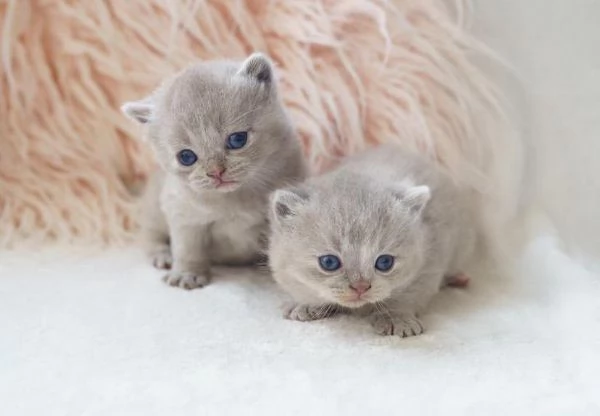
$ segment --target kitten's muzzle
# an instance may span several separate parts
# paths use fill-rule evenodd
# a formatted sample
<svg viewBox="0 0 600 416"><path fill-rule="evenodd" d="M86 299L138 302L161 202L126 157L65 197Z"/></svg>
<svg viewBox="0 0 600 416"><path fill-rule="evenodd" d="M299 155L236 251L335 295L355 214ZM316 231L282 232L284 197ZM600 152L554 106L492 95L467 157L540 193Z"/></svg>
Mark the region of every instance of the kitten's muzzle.
<svg viewBox="0 0 600 416"><path fill-rule="evenodd" d="M217 167L206 173L209 178L213 179L214 185L217 189L218 188L228 187L237 183L236 181L225 179L224 176L226 169L225 167Z"/></svg>
<svg viewBox="0 0 600 416"><path fill-rule="evenodd" d="M360 279L360 280L350 283L349 287L356 295L356 299L360 299L362 295L371 289L371 283L363 279Z"/></svg>
<svg viewBox="0 0 600 416"><path fill-rule="evenodd" d="M216 180L221 181L223 180L222 177L226 170L226 168L221 166L212 169L206 173L207 176Z"/></svg>

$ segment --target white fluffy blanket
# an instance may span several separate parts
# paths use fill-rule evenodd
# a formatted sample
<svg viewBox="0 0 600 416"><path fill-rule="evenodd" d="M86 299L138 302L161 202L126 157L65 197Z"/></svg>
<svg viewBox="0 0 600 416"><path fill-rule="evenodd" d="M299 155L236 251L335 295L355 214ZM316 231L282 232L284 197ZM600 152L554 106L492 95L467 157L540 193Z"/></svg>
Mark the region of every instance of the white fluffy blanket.
<svg viewBox="0 0 600 416"><path fill-rule="evenodd" d="M422 336L404 340L374 336L367 324L345 316L308 324L282 320L277 309L281 298L266 276L242 270L222 271L209 288L189 292L167 287L137 251L114 252L94 258L42 260L4 255L0 268L0 401L3 415L33 415L237 415L340 414L351 415L388 414L559 415L600 414L599 376L600 370L600 280L557 251L551 239L539 239L529 247L510 277L476 276L468 290L444 290L425 319L429 330Z"/></svg>

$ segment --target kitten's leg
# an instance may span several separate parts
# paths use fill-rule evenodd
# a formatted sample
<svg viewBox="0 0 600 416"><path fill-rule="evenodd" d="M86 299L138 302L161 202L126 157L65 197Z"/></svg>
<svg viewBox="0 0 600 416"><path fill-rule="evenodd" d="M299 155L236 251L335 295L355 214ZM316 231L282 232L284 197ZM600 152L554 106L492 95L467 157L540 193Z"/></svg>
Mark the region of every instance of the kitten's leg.
<svg viewBox="0 0 600 416"><path fill-rule="evenodd" d="M173 252L173 259L174 261L172 269L163 279L167 284L185 289L189 289L200 288L206 285L210 279L210 263L207 255L207 251L209 242L209 232L208 227L204 225L176 224L171 226L171 245Z"/></svg>
<svg viewBox="0 0 600 416"><path fill-rule="evenodd" d="M406 314L397 314L389 315L386 313L380 313L379 312L371 314L371 323L377 334L386 336L393 335L397 335L403 338L422 334L424 330L422 322L417 318L415 314L410 313Z"/></svg>
<svg viewBox="0 0 600 416"><path fill-rule="evenodd" d="M162 233L157 233L150 235L150 233L146 231L147 246L146 251L152 262L152 264L155 268L167 270L171 268L173 261L168 234Z"/></svg>
<svg viewBox="0 0 600 416"><path fill-rule="evenodd" d="M385 335L396 335L402 337L408 337L418 335L424 332L424 327L418 316L430 302L434 295L438 292L443 277L439 274L421 275L412 285L399 293L395 294L388 300L378 303L371 316L371 323L378 334Z"/></svg>
<svg viewBox="0 0 600 416"><path fill-rule="evenodd" d="M337 306L339 305L331 304L311 305L305 304L290 303L284 307L284 318L291 320L302 321L309 321L323 319L334 315L342 310Z"/></svg>
<svg viewBox="0 0 600 416"><path fill-rule="evenodd" d="M169 241L169 230L164 213L160 208L159 201L159 196L162 185L162 172L156 172L150 177L144 197L141 222L141 238L145 252L151 260L155 268L162 269L169 269L173 263Z"/></svg>

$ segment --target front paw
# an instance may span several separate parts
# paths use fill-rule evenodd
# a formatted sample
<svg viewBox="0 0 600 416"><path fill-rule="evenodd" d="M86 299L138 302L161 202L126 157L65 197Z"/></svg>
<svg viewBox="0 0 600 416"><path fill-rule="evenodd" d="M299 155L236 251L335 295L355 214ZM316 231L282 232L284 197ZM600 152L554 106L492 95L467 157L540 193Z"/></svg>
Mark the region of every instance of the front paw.
<svg viewBox="0 0 600 416"><path fill-rule="evenodd" d="M371 323L377 333L384 336L395 335L399 336L403 338L422 334L424 330L423 326L420 320L413 315L409 314L394 316L377 314L373 316Z"/></svg>
<svg viewBox="0 0 600 416"><path fill-rule="evenodd" d="M331 304L319 305L291 304L284 307L284 318L297 321L312 321L326 318L336 313L337 309L336 305Z"/></svg>
<svg viewBox="0 0 600 416"><path fill-rule="evenodd" d="M204 273L184 272L178 272L172 271L163 277L163 281L171 286L178 287L189 290L197 288L201 288L208 284L209 280L210 280L208 274Z"/></svg>

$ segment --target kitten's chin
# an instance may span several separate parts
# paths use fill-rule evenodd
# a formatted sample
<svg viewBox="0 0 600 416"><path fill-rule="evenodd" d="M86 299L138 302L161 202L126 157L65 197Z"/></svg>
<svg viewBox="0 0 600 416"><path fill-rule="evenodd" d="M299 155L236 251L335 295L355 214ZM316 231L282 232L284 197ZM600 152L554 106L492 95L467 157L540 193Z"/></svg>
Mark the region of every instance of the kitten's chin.
<svg viewBox="0 0 600 416"><path fill-rule="evenodd" d="M221 193L229 193L235 191L240 188L241 184L238 182L229 181L213 184L206 184L205 182L201 183L191 183L191 186L194 191L200 193L212 192Z"/></svg>
<svg viewBox="0 0 600 416"><path fill-rule="evenodd" d="M370 303L368 296L361 297L357 297L351 294L341 294L343 295L337 294L330 293L326 294L322 294L332 302L348 308L359 308L366 305Z"/></svg>
<svg viewBox="0 0 600 416"><path fill-rule="evenodd" d="M371 302L368 301L364 299L346 300L341 300L339 299L335 302L342 306L348 308L353 309L357 309L371 303Z"/></svg>
<svg viewBox="0 0 600 416"><path fill-rule="evenodd" d="M385 299L378 296L368 295L360 297L350 295L348 296L339 296L335 298L335 302L342 306L349 308L356 309L361 308L367 305L371 305L375 304L379 302L383 302Z"/></svg>
<svg viewBox="0 0 600 416"><path fill-rule="evenodd" d="M216 184L213 189L218 192L223 193L227 193L232 192L240 188L241 184L238 182L221 182L223 183Z"/></svg>

